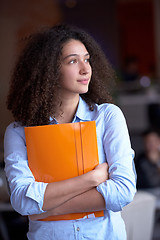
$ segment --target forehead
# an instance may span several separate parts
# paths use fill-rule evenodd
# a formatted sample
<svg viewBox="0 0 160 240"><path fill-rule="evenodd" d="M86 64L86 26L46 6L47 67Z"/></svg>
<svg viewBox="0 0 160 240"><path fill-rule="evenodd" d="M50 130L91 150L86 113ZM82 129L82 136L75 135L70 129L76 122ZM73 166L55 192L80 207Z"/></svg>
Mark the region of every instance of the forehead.
<svg viewBox="0 0 160 240"><path fill-rule="evenodd" d="M76 54L81 55L79 54L84 54L88 53L88 52L85 46L81 41L72 39L68 41L63 45L62 50L62 55Z"/></svg>
<svg viewBox="0 0 160 240"><path fill-rule="evenodd" d="M156 140L160 141L160 137L155 133L150 133L144 137L146 138L144 139L149 140Z"/></svg>

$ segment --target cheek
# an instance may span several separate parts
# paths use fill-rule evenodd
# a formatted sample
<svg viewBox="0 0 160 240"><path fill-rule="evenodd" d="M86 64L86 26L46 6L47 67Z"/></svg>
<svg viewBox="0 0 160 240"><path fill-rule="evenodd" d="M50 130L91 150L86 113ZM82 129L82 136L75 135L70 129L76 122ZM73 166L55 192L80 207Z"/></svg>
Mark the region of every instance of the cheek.
<svg viewBox="0 0 160 240"><path fill-rule="evenodd" d="M60 83L61 87L71 87L72 86L74 81L72 80L76 78L73 77L73 74L70 73L70 71L68 71L64 74L65 73L61 74Z"/></svg>
<svg viewBox="0 0 160 240"><path fill-rule="evenodd" d="M69 78L70 73L68 73L70 72L65 69L63 69L62 71L61 69L60 76L60 82L64 82L68 79L66 78Z"/></svg>
<svg viewBox="0 0 160 240"><path fill-rule="evenodd" d="M91 65L89 65L88 70L90 73L91 76L92 74L92 69Z"/></svg>
<svg viewBox="0 0 160 240"><path fill-rule="evenodd" d="M90 66L90 73L92 76L92 68Z"/></svg>

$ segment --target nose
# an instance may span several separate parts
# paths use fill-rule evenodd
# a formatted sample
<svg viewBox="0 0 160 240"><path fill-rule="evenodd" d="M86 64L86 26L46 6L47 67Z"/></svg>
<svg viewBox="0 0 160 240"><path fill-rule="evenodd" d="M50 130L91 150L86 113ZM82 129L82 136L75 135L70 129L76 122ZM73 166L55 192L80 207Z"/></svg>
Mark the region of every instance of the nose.
<svg viewBox="0 0 160 240"><path fill-rule="evenodd" d="M79 71L81 75L85 75L89 73L91 67L90 67L89 63L81 62L80 66L80 70Z"/></svg>

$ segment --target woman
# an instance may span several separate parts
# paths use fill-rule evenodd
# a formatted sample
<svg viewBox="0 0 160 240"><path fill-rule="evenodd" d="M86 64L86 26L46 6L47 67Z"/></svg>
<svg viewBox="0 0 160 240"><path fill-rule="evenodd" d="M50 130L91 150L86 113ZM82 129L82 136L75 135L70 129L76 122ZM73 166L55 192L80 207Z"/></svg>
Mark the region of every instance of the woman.
<svg viewBox="0 0 160 240"><path fill-rule="evenodd" d="M9 125L6 131L4 140L5 158L5 169L11 192L11 202L14 209L23 215L29 215L29 226L28 239L68 239L94 239L98 240L109 239L126 239L125 227L120 212L125 205L132 201L135 193L135 176L133 168L133 161L134 153L130 146L130 142L125 120L121 110L116 106L110 103L111 99L109 91L109 85L113 80L113 72L103 53L97 43L85 32L74 27L63 25L59 25L47 30L32 37L25 49L16 66L13 76L8 97L8 107L12 112L16 122ZM51 183L36 182L28 166L26 146L25 143L24 126L31 126L75 122L92 121L96 121L96 126L100 164L93 170L81 176L64 181ZM83 219L60 221L37 221L47 216L81 212L100 211L98 210L104 210L104 217L97 217L89 216Z"/></svg>
<svg viewBox="0 0 160 240"><path fill-rule="evenodd" d="M159 131L158 131L154 129L148 129L142 133L142 138L144 145L144 150L137 157L135 163L137 174L137 187L138 189L151 188L156 188L160 187L160 138Z"/></svg>

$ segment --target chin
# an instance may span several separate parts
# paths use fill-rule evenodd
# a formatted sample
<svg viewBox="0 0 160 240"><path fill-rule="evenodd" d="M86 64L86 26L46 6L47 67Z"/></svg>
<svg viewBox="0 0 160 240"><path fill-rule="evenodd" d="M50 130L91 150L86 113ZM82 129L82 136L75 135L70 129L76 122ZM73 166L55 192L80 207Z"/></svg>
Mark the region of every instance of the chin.
<svg viewBox="0 0 160 240"><path fill-rule="evenodd" d="M84 94L88 92L88 87L84 89L81 89L79 92L79 94Z"/></svg>

